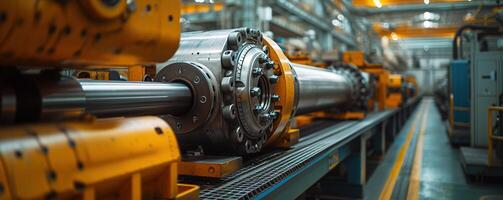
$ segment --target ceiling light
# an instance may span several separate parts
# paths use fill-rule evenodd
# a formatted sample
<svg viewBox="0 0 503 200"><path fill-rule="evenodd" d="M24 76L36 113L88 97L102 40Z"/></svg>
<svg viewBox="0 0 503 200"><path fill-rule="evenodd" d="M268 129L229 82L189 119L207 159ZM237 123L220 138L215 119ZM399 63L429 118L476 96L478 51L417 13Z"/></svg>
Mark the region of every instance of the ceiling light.
<svg viewBox="0 0 503 200"><path fill-rule="evenodd" d="M429 4L429 0L424 0L424 4L428 5Z"/></svg>
<svg viewBox="0 0 503 200"><path fill-rule="evenodd" d="M381 8L382 6L382 5L380 1L381 0L373 0L374 3L376 7Z"/></svg>
<svg viewBox="0 0 503 200"><path fill-rule="evenodd" d="M398 40L398 35L394 32L392 32L390 36L391 36L391 39L395 41Z"/></svg>
<svg viewBox="0 0 503 200"><path fill-rule="evenodd" d="M338 18L341 22L342 21L344 20L344 16L342 14L338 14L340 15L337 15L337 20Z"/></svg>
<svg viewBox="0 0 503 200"><path fill-rule="evenodd" d="M432 28L434 24L433 22L429 21L424 21L423 23L423 27L426 28Z"/></svg>
<svg viewBox="0 0 503 200"><path fill-rule="evenodd" d="M434 17L433 13L428 12L424 12L423 16L425 20L432 20Z"/></svg>
<svg viewBox="0 0 503 200"><path fill-rule="evenodd" d="M342 26L342 24L339 20L335 19L333 19L332 22L333 25L338 27Z"/></svg>

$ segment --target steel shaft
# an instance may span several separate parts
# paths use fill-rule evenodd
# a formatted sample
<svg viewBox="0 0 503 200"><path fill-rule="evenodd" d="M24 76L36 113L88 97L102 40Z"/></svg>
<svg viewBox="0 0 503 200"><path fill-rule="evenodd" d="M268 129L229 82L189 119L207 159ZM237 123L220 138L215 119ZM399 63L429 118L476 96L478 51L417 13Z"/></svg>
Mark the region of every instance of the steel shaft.
<svg viewBox="0 0 503 200"><path fill-rule="evenodd" d="M297 77L299 89L298 104L296 113L297 115L304 114L316 111L321 111L325 109L334 108L350 101L353 87L349 79L341 74L335 73L326 69L318 68L299 64L291 63Z"/></svg>
<svg viewBox="0 0 503 200"><path fill-rule="evenodd" d="M85 111L94 115L101 117L126 116L157 115L171 114L176 115L184 113L188 111L192 104L192 96L190 88L183 84L179 83L164 83L142 82L106 81L80 80L79 82L84 93L85 99Z"/></svg>

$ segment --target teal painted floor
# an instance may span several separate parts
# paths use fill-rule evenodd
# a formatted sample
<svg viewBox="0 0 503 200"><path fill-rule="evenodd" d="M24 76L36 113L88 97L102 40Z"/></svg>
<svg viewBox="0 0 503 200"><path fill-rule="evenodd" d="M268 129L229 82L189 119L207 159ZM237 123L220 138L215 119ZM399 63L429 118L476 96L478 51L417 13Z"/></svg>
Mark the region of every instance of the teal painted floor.
<svg viewBox="0 0 503 200"><path fill-rule="evenodd" d="M425 109L427 104L429 104L427 121L424 133L423 156L421 168L419 198L422 199L484 199L503 199L503 183L500 185L482 185L469 183L465 176L459 160L459 152L458 148L452 147L449 142L445 128L437 108L431 98L425 97L422 101L423 106L416 110ZM402 129L400 134L388 151L381 164L370 178L365 187L364 199L378 199L384 185L389 176L391 167L401 146L404 142L415 115L413 115ZM411 170L415 145L421 125L418 120L414 138L412 141L399 177L393 191L392 199L406 199L408 182Z"/></svg>

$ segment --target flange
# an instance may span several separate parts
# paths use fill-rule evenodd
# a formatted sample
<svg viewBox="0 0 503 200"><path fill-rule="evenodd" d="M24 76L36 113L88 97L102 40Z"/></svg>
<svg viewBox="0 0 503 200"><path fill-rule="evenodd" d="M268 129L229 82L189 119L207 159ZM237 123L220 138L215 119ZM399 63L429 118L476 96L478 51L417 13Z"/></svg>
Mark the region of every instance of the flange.
<svg viewBox="0 0 503 200"><path fill-rule="evenodd" d="M216 85L217 85L217 80L210 70L203 65L192 62L175 62L166 66L159 71L156 77L155 81L162 82L176 82L185 84L191 88L193 97L193 103L189 112L178 116L172 115L168 115L161 117L169 122L177 133L187 133L195 130L203 126L209 122L214 111L218 93Z"/></svg>

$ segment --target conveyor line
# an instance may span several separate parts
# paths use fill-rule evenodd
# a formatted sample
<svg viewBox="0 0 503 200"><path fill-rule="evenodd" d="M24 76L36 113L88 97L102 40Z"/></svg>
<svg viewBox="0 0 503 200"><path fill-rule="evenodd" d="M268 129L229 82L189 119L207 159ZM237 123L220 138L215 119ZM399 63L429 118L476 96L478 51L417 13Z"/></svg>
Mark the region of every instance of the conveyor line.
<svg viewBox="0 0 503 200"><path fill-rule="evenodd" d="M382 112L370 114L367 118L361 121L345 121L333 124L321 130L307 136L301 139L299 144L295 145L292 149L280 152L273 152L267 156L259 158L261 162L254 162L252 159L248 165L232 175L222 180L204 187L201 192L201 199L241 199L262 198L266 197L277 190L289 181L315 165L335 151L339 151L342 146L350 142L399 111L398 109L393 109ZM410 106L419 99L413 99L406 106Z"/></svg>

